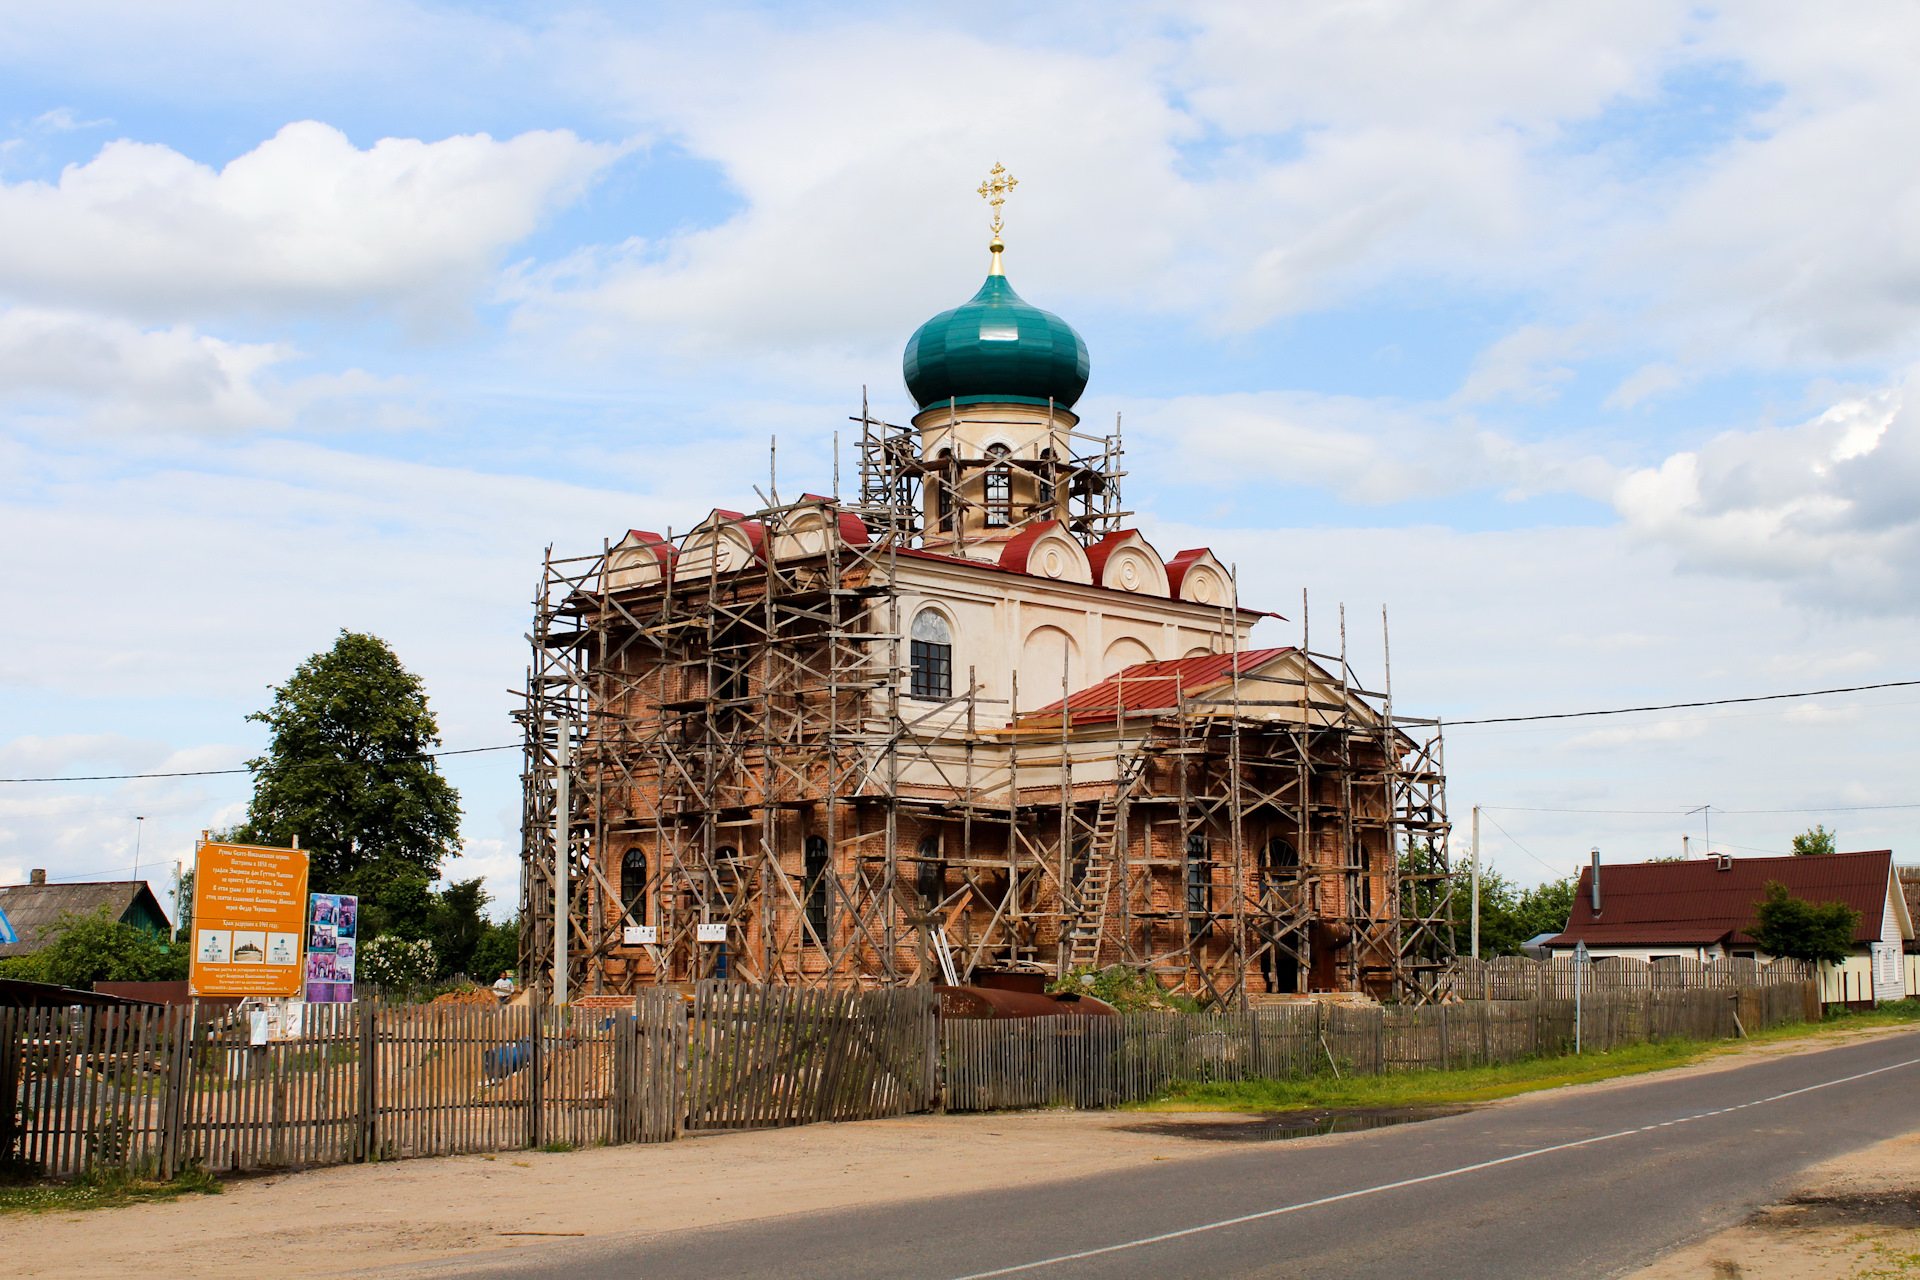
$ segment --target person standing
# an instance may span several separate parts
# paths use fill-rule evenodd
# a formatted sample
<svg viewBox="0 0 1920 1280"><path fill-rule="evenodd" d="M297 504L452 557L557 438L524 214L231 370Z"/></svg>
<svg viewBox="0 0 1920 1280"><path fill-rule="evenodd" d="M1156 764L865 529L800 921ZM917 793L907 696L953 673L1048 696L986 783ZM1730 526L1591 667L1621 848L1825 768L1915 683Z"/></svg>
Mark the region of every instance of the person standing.
<svg viewBox="0 0 1920 1280"><path fill-rule="evenodd" d="M516 986L512 971L503 971L492 987L498 1004L503 1006L507 1004L514 994Z"/></svg>

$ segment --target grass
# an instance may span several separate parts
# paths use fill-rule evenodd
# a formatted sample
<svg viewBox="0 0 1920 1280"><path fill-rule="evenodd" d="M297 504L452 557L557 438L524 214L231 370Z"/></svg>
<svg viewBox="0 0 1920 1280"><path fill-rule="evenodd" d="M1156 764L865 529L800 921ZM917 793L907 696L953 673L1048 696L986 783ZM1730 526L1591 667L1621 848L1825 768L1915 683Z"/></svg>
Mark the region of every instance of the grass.
<svg viewBox="0 0 1920 1280"><path fill-rule="evenodd" d="M573 1143L566 1141L555 1141L547 1143L536 1148L539 1152L550 1153L558 1153L571 1152L576 1149Z"/></svg>
<svg viewBox="0 0 1920 1280"><path fill-rule="evenodd" d="M1743 1043L1766 1043L1847 1030L1863 1030L1920 1024L1920 1000L1909 999L1866 1012L1835 1010L1817 1024L1788 1024L1756 1033L1749 1041L1668 1041L1630 1046L1607 1052L1523 1060L1509 1064L1442 1071L1410 1071L1383 1076L1323 1075L1300 1079L1177 1084L1156 1100L1130 1105L1127 1109L1153 1111L1248 1111L1273 1112L1312 1108L1367 1108L1442 1106L1486 1102L1534 1091L1634 1075L1687 1065L1718 1054L1736 1050Z"/></svg>
<svg viewBox="0 0 1920 1280"><path fill-rule="evenodd" d="M0 1213L30 1213L61 1212L170 1201L188 1194L220 1194L224 1188L202 1167L192 1164L169 1182L155 1182L118 1168L93 1171L67 1182L42 1178L10 1179L0 1186Z"/></svg>

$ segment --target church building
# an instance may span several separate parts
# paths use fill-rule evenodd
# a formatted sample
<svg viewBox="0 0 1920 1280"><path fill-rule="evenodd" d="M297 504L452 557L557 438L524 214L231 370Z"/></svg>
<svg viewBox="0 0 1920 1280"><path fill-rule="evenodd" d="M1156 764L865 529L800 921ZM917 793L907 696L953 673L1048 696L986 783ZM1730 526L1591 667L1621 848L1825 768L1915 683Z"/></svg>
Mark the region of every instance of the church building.
<svg viewBox="0 0 1920 1280"><path fill-rule="evenodd" d="M563 895L567 989L582 994L715 978L754 983L865 985L1061 979L1119 964L1149 974L1166 989L1234 1005L1333 990L1423 1000L1450 956L1444 781L1436 724L1394 715L1386 692L1363 688L1341 654L1250 645L1261 612L1240 601L1234 574L1206 547L1160 550L1126 520L1120 435L1090 428L1075 412L1092 370L1087 344L1068 322L1021 299L1005 274L997 209L988 275L974 297L924 323L906 343L902 375L919 412L902 425L860 414L860 491L713 512L683 535L621 530L600 552L545 562L522 719L527 746L521 917L525 971L552 980Z"/></svg>

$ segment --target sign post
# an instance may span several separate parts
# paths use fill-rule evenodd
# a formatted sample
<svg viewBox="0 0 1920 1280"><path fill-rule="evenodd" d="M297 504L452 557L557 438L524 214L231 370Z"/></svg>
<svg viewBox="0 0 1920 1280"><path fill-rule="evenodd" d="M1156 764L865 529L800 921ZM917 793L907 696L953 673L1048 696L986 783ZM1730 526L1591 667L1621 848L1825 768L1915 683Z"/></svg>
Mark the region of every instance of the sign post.
<svg viewBox="0 0 1920 1280"><path fill-rule="evenodd" d="M280 849L201 841L196 847L193 942L189 989L193 996L297 997L302 993L302 942L308 874L308 855L296 848Z"/></svg>
<svg viewBox="0 0 1920 1280"><path fill-rule="evenodd" d="M1582 992L1584 975L1590 959L1586 945L1583 939L1577 942L1574 954L1574 992L1576 1011L1576 1056L1582 1052Z"/></svg>

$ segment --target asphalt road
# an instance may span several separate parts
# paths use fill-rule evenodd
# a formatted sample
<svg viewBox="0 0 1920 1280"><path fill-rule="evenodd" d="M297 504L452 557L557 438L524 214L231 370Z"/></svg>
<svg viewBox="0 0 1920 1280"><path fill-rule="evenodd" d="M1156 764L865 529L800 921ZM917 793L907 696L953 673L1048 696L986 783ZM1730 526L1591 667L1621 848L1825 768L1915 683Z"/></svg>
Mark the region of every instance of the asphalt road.
<svg viewBox="0 0 1920 1280"><path fill-rule="evenodd" d="M1282 1142L1227 1147L1217 1156L992 1193L789 1216L723 1227L611 1239L448 1264L439 1274L524 1280L969 1280L1006 1275L1032 1280L1300 1277L1593 1278L1635 1266L1773 1201L1806 1166L1920 1126L1920 1034L1905 1034L1823 1051L1755 1062L1732 1070L1538 1097L1519 1104L1305 1144Z"/></svg>

